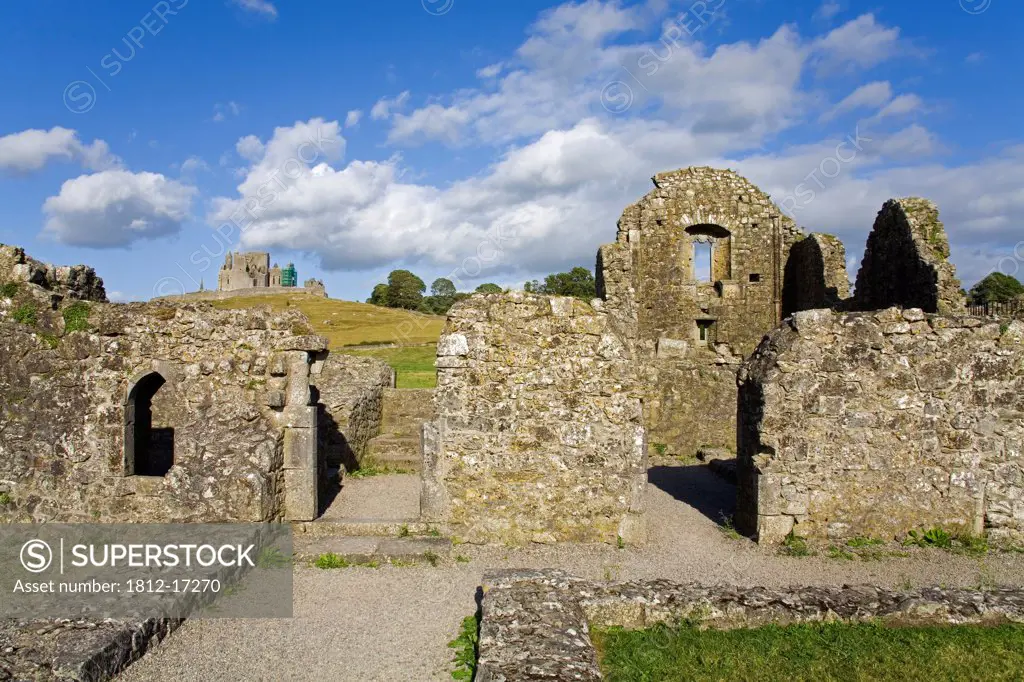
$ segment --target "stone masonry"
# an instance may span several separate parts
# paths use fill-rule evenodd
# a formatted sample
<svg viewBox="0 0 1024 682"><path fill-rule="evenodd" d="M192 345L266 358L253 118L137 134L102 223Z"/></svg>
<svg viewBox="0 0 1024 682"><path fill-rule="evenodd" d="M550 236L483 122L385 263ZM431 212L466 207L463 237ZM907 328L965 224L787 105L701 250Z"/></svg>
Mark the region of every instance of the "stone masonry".
<svg viewBox="0 0 1024 682"><path fill-rule="evenodd" d="M340 467L347 471L357 470L366 457L370 441L380 433L385 392L394 385L395 373L386 363L373 358L352 356L333 353L327 357L322 372L313 379L319 398L320 449L325 467Z"/></svg>
<svg viewBox="0 0 1024 682"><path fill-rule="evenodd" d="M892 199L881 208L868 241L857 280L853 308L857 310L877 310L894 305L906 308L920 308L929 313L955 314L965 312L965 303L954 267L947 261L950 254L948 240L936 206L928 200L916 198Z"/></svg>
<svg viewBox="0 0 1024 682"><path fill-rule="evenodd" d="M612 317L576 299L513 293L474 296L453 306L438 346L435 420L425 424L421 504L424 520L449 523L455 535L471 542L523 543L528 542L639 540L642 536L641 517L643 492L646 481L646 454L635 362Z"/></svg>
<svg viewBox="0 0 1024 682"><path fill-rule="evenodd" d="M976 535L986 532L991 540L1019 542L1024 538L1024 323L1018 320L1002 324L970 317L930 315L919 309L888 309L876 312L846 314L823 310L801 312L768 336L740 373L739 480L737 527L764 542L779 542L788 534L833 540L858 536L901 539L912 529L936 527Z"/></svg>
<svg viewBox="0 0 1024 682"><path fill-rule="evenodd" d="M0 244L0 283L6 282L31 284L49 292L57 303L64 298L105 303L107 300L102 279L97 276L94 269L83 265L67 266L55 266L30 258L22 248Z"/></svg>
<svg viewBox="0 0 1024 682"><path fill-rule="evenodd" d="M844 257L836 239L816 234L813 242L828 258L790 260L792 251L806 236L763 192L733 171L696 167L655 175L653 191L626 209L619 221L616 243L600 247L597 266L598 292L607 310L618 318L645 372L645 421L651 443L670 455L693 456L701 446L735 448L736 371L742 359L751 353L763 336L781 321L785 280L818 282L816 289L806 291L791 307L820 308L847 293ZM697 263L698 255L709 262Z"/></svg>
<svg viewBox="0 0 1024 682"><path fill-rule="evenodd" d="M317 516L317 413L310 391L310 376L319 371L327 340L314 336L300 313L271 314L268 309L220 312L204 305L60 303L54 308L50 290L22 282L12 298L0 299L0 488L9 502L0 507L0 519L7 521L154 522L308 520ZM164 467L157 475L150 468Z"/></svg>

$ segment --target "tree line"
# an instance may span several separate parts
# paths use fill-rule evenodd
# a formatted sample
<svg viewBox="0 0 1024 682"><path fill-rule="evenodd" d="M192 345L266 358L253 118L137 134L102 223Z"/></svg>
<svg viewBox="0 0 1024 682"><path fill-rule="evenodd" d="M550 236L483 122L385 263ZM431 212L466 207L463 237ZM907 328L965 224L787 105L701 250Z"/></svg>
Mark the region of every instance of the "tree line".
<svg viewBox="0 0 1024 682"><path fill-rule="evenodd" d="M449 278L437 278L431 284L428 296L426 283L410 270L393 270L389 275L386 283L377 284L366 302L377 306L415 310L430 314L444 315L457 302L471 296L471 292L460 292ZM567 272L557 273L546 276L543 281L533 280L525 283L524 288L527 292L550 295L573 296L588 301L596 297L596 283L593 273L582 267L576 267ZM478 286L473 293L500 293L505 290L495 283L485 283Z"/></svg>
<svg viewBox="0 0 1024 682"><path fill-rule="evenodd" d="M973 286L966 294L970 305L985 305L991 303L1006 303L1024 297L1024 285L1014 277L1000 272L993 272Z"/></svg>

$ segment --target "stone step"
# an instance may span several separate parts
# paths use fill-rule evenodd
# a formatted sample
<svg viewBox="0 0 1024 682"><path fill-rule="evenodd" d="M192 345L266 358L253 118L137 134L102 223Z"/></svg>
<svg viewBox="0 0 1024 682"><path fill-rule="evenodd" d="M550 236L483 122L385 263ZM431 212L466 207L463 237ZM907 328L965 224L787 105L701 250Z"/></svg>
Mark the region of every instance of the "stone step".
<svg viewBox="0 0 1024 682"><path fill-rule="evenodd" d="M451 553L452 543L450 539L438 537L397 537L352 536L342 537L298 538L295 544L295 558L302 563L312 563L325 554L333 554L341 557L352 564L407 562L435 565L449 558Z"/></svg>
<svg viewBox="0 0 1024 682"><path fill-rule="evenodd" d="M368 443L366 461L382 465L386 465L420 472L422 459L420 440L420 436L397 436L389 434L384 434L371 439Z"/></svg>
<svg viewBox="0 0 1024 682"><path fill-rule="evenodd" d="M323 519L305 522L294 522L292 525L297 543L302 539L326 537L392 537L396 538L409 537L435 537L447 535L447 528L443 525L423 522L415 518L404 520L368 518L347 518L345 519Z"/></svg>

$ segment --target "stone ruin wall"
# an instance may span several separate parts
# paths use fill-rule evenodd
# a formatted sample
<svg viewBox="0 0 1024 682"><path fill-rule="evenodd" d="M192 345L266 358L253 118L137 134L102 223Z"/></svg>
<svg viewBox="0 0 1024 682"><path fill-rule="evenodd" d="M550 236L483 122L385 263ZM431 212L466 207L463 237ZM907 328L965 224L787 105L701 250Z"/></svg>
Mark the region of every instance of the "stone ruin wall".
<svg viewBox="0 0 1024 682"><path fill-rule="evenodd" d="M0 301L0 488L11 500L0 508L3 521L132 522L265 521L282 518L311 519L316 516L316 408L311 405L309 376L320 368L327 340L312 335L305 318L295 311L273 316L268 310L216 311L207 306L142 304L117 305L88 304L89 331L66 332L61 311L46 308L48 292L26 286L13 301ZM125 415L128 392L139 378L156 370L167 380L154 397L154 427L174 427L174 465L164 477L130 476L125 456ZM16 308L34 300L39 307L38 319L30 324L13 320Z"/></svg>
<svg viewBox="0 0 1024 682"><path fill-rule="evenodd" d="M936 207L931 201L918 198L906 198L887 201L880 211L868 240L857 281L852 309L865 311L882 309L894 305L906 308L920 308L929 313L954 314L964 313L965 303L954 267L948 260L950 253L948 239Z"/></svg>
<svg viewBox="0 0 1024 682"><path fill-rule="evenodd" d="M794 244L786 262L783 291L783 317L787 317L798 311L822 308L840 308L845 306L850 296L850 284L846 267L846 254L844 245L838 238L827 234L814 233Z"/></svg>
<svg viewBox="0 0 1024 682"><path fill-rule="evenodd" d="M48 292L59 301L64 298L105 303L107 300L103 282L97 275L94 269L83 265L67 266L56 266L41 262L27 256L23 248L0 244L0 284L10 283L34 285Z"/></svg>
<svg viewBox="0 0 1024 682"><path fill-rule="evenodd" d="M322 466L333 468L339 467L349 472L358 469L366 454L369 441L380 433L385 389L395 387L395 372L388 364L374 358L351 356L332 353L328 357L320 374L314 378L319 402L319 434Z"/></svg>
<svg viewBox="0 0 1024 682"><path fill-rule="evenodd" d="M732 171L709 168L690 168L654 176L655 190L625 210L619 222L616 243L602 246L598 255L598 293L608 311L617 317L635 346L646 376L642 382L649 388L644 405L650 443L667 454L692 457L702 445L735 449L736 401L736 369L780 318L784 282L790 253L805 235L772 203L770 197ZM714 243L710 282L699 282L694 262L695 242ZM839 269L830 248L827 272L817 271L816 280L841 281L844 294L848 289L844 259L839 243ZM697 319L713 323L706 340L700 340ZM828 305L824 300L805 295L799 305L810 307ZM822 243L836 244L838 240L820 235Z"/></svg>
<svg viewBox="0 0 1024 682"><path fill-rule="evenodd" d="M993 542L1021 542L1024 533L1024 322L1000 323L963 316L928 315L919 309L888 309L876 312L844 314L823 310L803 312L768 336L740 373L739 488L737 526L745 532L757 533L761 542L780 542L789 532L806 537L837 539L853 537L902 538L911 530L939 526L951 532L986 533Z"/></svg>
<svg viewBox="0 0 1024 682"><path fill-rule="evenodd" d="M576 299L513 293L474 296L453 306L438 346L438 384L435 396L435 421L424 423L424 461L421 506L424 520L450 523L455 535L471 542L522 543L528 542L641 540L641 514L647 467L640 398L634 372L636 363L611 317Z"/></svg>

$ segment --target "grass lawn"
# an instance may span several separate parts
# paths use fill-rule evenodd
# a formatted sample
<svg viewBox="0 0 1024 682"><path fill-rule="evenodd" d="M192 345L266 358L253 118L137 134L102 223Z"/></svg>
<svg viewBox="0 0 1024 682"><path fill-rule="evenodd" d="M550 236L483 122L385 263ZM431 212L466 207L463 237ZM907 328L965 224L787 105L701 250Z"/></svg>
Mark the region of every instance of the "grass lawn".
<svg viewBox="0 0 1024 682"><path fill-rule="evenodd" d="M240 309L268 305L276 311L295 307L306 315L317 334L327 337L332 351L356 355L375 357L389 364L397 373L397 387L402 388L433 388L436 384L435 362L436 345L445 321L445 317L428 315L403 310L386 308L360 303L323 298L300 294L239 297L210 303L220 309ZM397 343L399 348L359 349L359 344Z"/></svg>
<svg viewBox="0 0 1024 682"><path fill-rule="evenodd" d="M987 628L974 626L893 628L869 624L829 624L776 627L726 631L660 627L641 631L625 631L617 628L592 632L606 679L610 682L662 682L690 680L808 681L851 680L920 680L930 682L961 680L1024 680L1024 626L1014 625Z"/></svg>
<svg viewBox="0 0 1024 682"><path fill-rule="evenodd" d="M416 346L392 348L366 349L343 349L346 354L374 357L387 363L397 371L396 388L432 388L436 386L436 372L435 368L436 344L426 346Z"/></svg>

